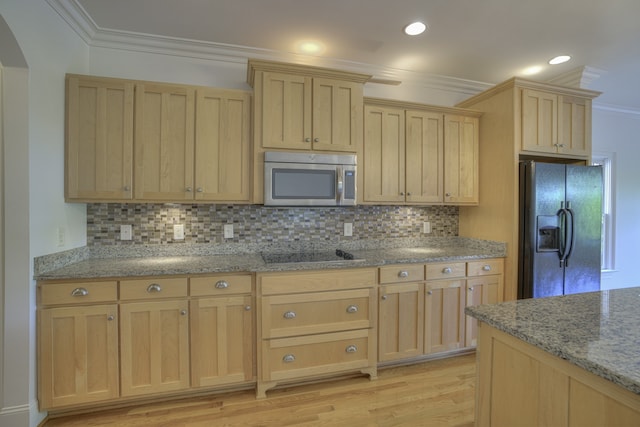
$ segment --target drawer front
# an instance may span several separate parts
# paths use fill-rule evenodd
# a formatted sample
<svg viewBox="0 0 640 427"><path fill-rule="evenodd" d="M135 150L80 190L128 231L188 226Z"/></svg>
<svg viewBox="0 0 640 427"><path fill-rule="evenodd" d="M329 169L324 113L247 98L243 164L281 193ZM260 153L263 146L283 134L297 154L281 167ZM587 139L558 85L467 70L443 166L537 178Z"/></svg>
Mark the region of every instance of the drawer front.
<svg viewBox="0 0 640 427"><path fill-rule="evenodd" d="M466 262L452 262L450 263L435 263L426 265L426 276L427 280L444 279L459 277L465 277L466 273Z"/></svg>
<svg viewBox="0 0 640 427"><path fill-rule="evenodd" d="M149 299L157 299L175 297L183 297L187 296L187 278L157 278L153 279L144 279L126 280L120 281L120 300L126 300Z"/></svg>
<svg viewBox="0 0 640 427"><path fill-rule="evenodd" d="M194 277L190 279L190 296L220 296L234 294L248 294L252 292L252 279L251 275L214 275L216 276L198 277Z"/></svg>
<svg viewBox="0 0 640 427"><path fill-rule="evenodd" d="M485 260L475 261L467 263L467 276L473 277L474 276L479 276L499 274L503 274L503 259L487 259Z"/></svg>
<svg viewBox="0 0 640 427"><path fill-rule="evenodd" d="M38 283L39 305L58 305L81 304L101 302L112 302L117 300L117 281L105 281L103 282L83 282L61 283Z"/></svg>
<svg viewBox="0 0 640 427"><path fill-rule="evenodd" d="M313 292L333 290L362 288L375 286L377 282L377 269L371 268L369 269L343 269L316 271L309 271L286 273L267 273L258 275L258 292L264 295L284 294L306 292Z"/></svg>
<svg viewBox="0 0 640 427"><path fill-rule="evenodd" d="M262 341L264 361L263 380L268 381L291 379L342 371L365 368L370 365L369 356L369 341L368 330L363 330L289 338Z"/></svg>
<svg viewBox="0 0 640 427"><path fill-rule="evenodd" d="M373 324L370 302L374 295L374 289L361 289L346 291L311 293L263 297L261 302L262 306L262 338L283 337L368 328Z"/></svg>
<svg viewBox="0 0 640 427"><path fill-rule="evenodd" d="M388 283L407 282L420 281L424 280L425 274L425 269L423 264L407 264L405 265L401 265L380 267L379 271L380 277L380 283Z"/></svg>

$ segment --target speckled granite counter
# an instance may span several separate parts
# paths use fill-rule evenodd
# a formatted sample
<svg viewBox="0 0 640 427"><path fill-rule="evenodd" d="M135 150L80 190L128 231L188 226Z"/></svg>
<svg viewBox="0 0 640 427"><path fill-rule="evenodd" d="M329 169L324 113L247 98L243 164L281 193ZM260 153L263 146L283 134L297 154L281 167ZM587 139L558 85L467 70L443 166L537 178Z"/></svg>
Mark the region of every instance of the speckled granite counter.
<svg viewBox="0 0 640 427"><path fill-rule="evenodd" d="M415 263L505 257L505 247L503 243L463 238L433 238L429 239L391 239L384 241L355 242L309 246L265 247L246 247L195 245L174 245L174 247L128 246L113 248L82 248L36 259L35 280L80 279L144 276L201 274L223 272L256 272L335 268L348 268L401 263ZM352 261L275 264L266 264L261 257L260 252L324 250L339 247L347 249L359 260Z"/></svg>
<svg viewBox="0 0 640 427"><path fill-rule="evenodd" d="M465 312L490 326L570 362L600 377L607 379L640 396L640 309L640 287L547 298L512 301L498 304L467 307Z"/></svg>

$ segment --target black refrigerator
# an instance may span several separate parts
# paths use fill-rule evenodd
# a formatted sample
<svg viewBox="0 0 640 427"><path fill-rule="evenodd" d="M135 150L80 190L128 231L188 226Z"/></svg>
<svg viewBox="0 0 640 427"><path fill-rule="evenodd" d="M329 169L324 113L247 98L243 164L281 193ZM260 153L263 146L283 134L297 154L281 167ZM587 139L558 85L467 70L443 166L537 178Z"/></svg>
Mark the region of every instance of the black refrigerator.
<svg viewBox="0 0 640 427"><path fill-rule="evenodd" d="M520 216L518 298L544 297L600 290L602 202L602 167L525 161L520 163Z"/></svg>

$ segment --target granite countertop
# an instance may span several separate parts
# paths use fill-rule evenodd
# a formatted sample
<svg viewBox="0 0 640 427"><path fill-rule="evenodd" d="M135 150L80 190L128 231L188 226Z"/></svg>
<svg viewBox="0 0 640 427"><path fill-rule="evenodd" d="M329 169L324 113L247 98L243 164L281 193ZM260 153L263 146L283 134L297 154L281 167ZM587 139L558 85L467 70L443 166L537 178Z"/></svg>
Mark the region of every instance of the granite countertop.
<svg viewBox="0 0 640 427"><path fill-rule="evenodd" d="M640 287L553 297L513 301L496 304L466 307L467 314L493 327L572 363L594 374L611 381L636 394L640 394L640 309Z"/></svg>
<svg viewBox="0 0 640 427"><path fill-rule="evenodd" d="M243 251L227 248L187 245L174 248L131 247L106 250L102 248L94 249L84 248L66 253L48 256L36 260L35 280L90 279L139 276L184 275L229 272L259 272L338 268L346 268L380 266L385 264L418 263L458 260L462 261L505 256L505 245L501 243L474 239L457 238L445 239L417 239L389 242L370 242L345 247L358 259L354 261L344 261L268 264L264 262L260 252L306 251L334 249L342 245L331 245L323 248L295 247L245 247Z"/></svg>

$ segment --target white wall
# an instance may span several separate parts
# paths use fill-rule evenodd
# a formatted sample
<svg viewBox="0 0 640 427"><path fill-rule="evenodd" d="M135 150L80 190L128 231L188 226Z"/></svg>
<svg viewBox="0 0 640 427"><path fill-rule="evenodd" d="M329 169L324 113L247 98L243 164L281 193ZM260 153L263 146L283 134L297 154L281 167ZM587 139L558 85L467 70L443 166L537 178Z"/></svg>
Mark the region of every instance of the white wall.
<svg viewBox="0 0 640 427"><path fill-rule="evenodd" d="M640 157L640 113L618 112L600 109L596 106L593 112L593 151L615 153L614 178L615 186L613 190L614 200L615 250L614 271L603 275L602 280L602 289L609 289L634 286L640 286L640 282L637 277L636 266L638 262L637 253L640 240L640 184L638 168Z"/></svg>
<svg viewBox="0 0 640 427"><path fill-rule="evenodd" d="M43 0L1 0L0 13L15 38L11 40L23 54L26 65L16 68L5 68L3 74L4 137L5 151L4 167L5 177L5 256L2 348L3 360L0 395L0 426L36 426L44 415L37 413L35 359L35 284L33 280L33 257L84 245L86 241L86 215L84 205L69 205L64 203L63 193L64 145L64 73L86 71L88 66L88 48L81 40ZM4 37L0 45L0 60L16 53ZM59 226L66 230L66 245L57 247L56 230Z"/></svg>

